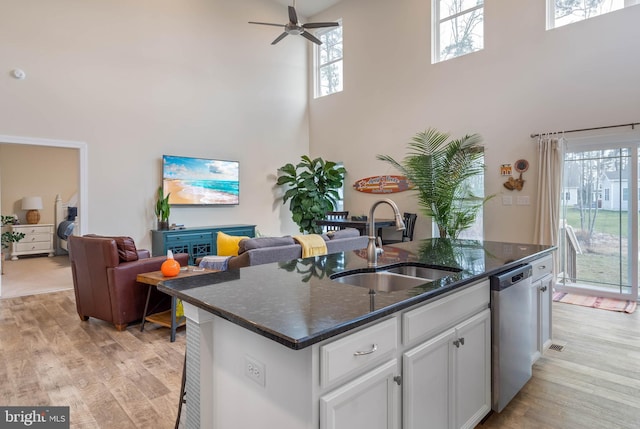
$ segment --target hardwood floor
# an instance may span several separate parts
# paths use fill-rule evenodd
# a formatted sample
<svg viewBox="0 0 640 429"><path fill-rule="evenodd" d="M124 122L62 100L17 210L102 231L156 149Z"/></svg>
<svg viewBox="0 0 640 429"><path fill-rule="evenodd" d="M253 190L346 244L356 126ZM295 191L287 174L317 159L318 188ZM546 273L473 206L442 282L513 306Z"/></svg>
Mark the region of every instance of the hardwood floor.
<svg viewBox="0 0 640 429"><path fill-rule="evenodd" d="M76 314L73 290L54 293L0 300L0 405L70 405L71 428L171 428L175 423L185 345L184 328L179 329L175 343L169 343L169 330L148 325L142 333L136 324L121 333L102 321L81 322ZM554 344L565 345L562 351L549 350L534 366L533 377L502 413L492 415L477 429L576 428L640 428L640 311L632 315L565 304L554 303Z"/></svg>
<svg viewBox="0 0 640 429"><path fill-rule="evenodd" d="M119 333L110 324L94 319L82 323L77 315L73 290L0 300L0 405L49 405L70 406L71 428L173 428L176 418L185 346L184 328L178 330L176 341L171 344L169 330L146 324L144 333L139 331L139 325L133 325Z"/></svg>
<svg viewBox="0 0 640 429"><path fill-rule="evenodd" d="M483 425L479 425L477 429L518 429L533 428L537 429L552 428L572 429L601 428L612 429L621 428L636 429L640 427L640 322L639 311L629 314L595 309L568 304L553 303L553 332L554 344L564 345L563 351L547 350L542 358L533 366L533 377L501 414L492 414Z"/></svg>

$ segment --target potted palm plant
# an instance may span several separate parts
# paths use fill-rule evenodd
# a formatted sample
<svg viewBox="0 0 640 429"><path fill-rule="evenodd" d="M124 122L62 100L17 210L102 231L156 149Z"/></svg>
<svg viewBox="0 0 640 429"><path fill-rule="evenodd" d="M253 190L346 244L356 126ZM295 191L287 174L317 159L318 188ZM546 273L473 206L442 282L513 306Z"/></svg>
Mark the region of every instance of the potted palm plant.
<svg viewBox="0 0 640 429"><path fill-rule="evenodd" d="M157 230L165 230L169 229L169 221L170 209L169 200L170 192L165 197L164 195L162 186L160 186L157 191L157 196L155 208L155 212L157 219Z"/></svg>
<svg viewBox="0 0 640 429"><path fill-rule="evenodd" d="M416 187L412 189L418 193L419 205L424 214L432 218L438 228L440 237L457 238L461 231L473 225L479 211L491 196L482 198L474 196L469 186L469 179L484 173L482 137L478 134L466 135L460 139L450 140L450 135L432 128L416 134L408 145L409 152L400 163L388 155L378 155L377 159L388 162L402 173Z"/></svg>
<svg viewBox="0 0 640 429"><path fill-rule="evenodd" d="M332 161L325 161L321 158L310 159L308 156L304 155L296 166L289 163L278 169L280 175L277 180L277 185L288 187L283 197L283 204L290 200L289 205L293 220L299 227L300 232L315 233L322 233L322 227L315 224L315 220L323 218L326 212L335 210L336 204L339 197L338 189L342 186L346 170Z"/></svg>

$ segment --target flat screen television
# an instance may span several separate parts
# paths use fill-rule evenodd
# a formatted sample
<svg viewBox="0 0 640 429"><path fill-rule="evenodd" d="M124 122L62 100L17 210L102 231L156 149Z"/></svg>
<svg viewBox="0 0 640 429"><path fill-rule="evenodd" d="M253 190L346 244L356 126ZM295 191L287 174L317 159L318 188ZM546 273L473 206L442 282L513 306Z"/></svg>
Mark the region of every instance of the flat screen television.
<svg viewBox="0 0 640 429"><path fill-rule="evenodd" d="M234 161L177 156L163 155L162 179L164 195L169 194L169 205L239 205L239 161Z"/></svg>

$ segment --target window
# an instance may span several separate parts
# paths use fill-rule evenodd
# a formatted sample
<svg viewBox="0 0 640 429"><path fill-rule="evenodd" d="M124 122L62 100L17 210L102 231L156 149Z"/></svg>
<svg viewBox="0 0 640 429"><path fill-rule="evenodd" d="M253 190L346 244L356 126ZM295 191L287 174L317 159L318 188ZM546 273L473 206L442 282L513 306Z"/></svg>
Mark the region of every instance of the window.
<svg viewBox="0 0 640 429"><path fill-rule="evenodd" d="M470 207L475 206L481 203L485 199L484 184L484 174L479 175L469 179L466 185L474 196L474 198L464 202ZM478 211L473 225L469 228L462 231L457 238L464 239L482 240L484 236L483 229L484 225L483 220L483 216L484 206ZM484 164L484 157L478 160L478 164ZM436 232L433 236L437 237L439 233ZM437 231L437 226L434 226L435 230L433 231Z"/></svg>
<svg viewBox="0 0 640 429"><path fill-rule="evenodd" d="M483 49L483 28L484 0L432 0L433 32L432 38L433 42L433 48L432 63L443 61Z"/></svg>
<svg viewBox="0 0 640 429"><path fill-rule="evenodd" d="M322 45L315 45L315 74L314 78L315 82L315 98L320 97L343 91L343 39L342 22L340 21L340 26L318 31L315 35L322 43Z"/></svg>
<svg viewBox="0 0 640 429"><path fill-rule="evenodd" d="M547 0L547 29L551 29L573 23L635 5L640 4L640 0Z"/></svg>

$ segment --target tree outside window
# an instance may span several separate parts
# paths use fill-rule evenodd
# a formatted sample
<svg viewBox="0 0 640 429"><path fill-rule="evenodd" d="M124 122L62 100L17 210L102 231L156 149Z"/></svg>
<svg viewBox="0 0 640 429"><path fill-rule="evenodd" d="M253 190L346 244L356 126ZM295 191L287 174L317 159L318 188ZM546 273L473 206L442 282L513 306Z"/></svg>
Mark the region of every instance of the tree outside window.
<svg viewBox="0 0 640 429"><path fill-rule="evenodd" d="M316 66L315 79L315 96L320 97L342 91L343 89L343 39L342 24L338 27L334 27L317 33L316 36L322 43L322 45L315 46L315 62Z"/></svg>
<svg viewBox="0 0 640 429"><path fill-rule="evenodd" d="M433 0L432 6L433 14L433 63L443 61L483 49L484 28L483 24L484 6L484 0Z"/></svg>
<svg viewBox="0 0 640 429"><path fill-rule="evenodd" d="M547 29L550 29L581 21L587 19L621 9L635 5L640 4L640 0L547 0L548 20Z"/></svg>

